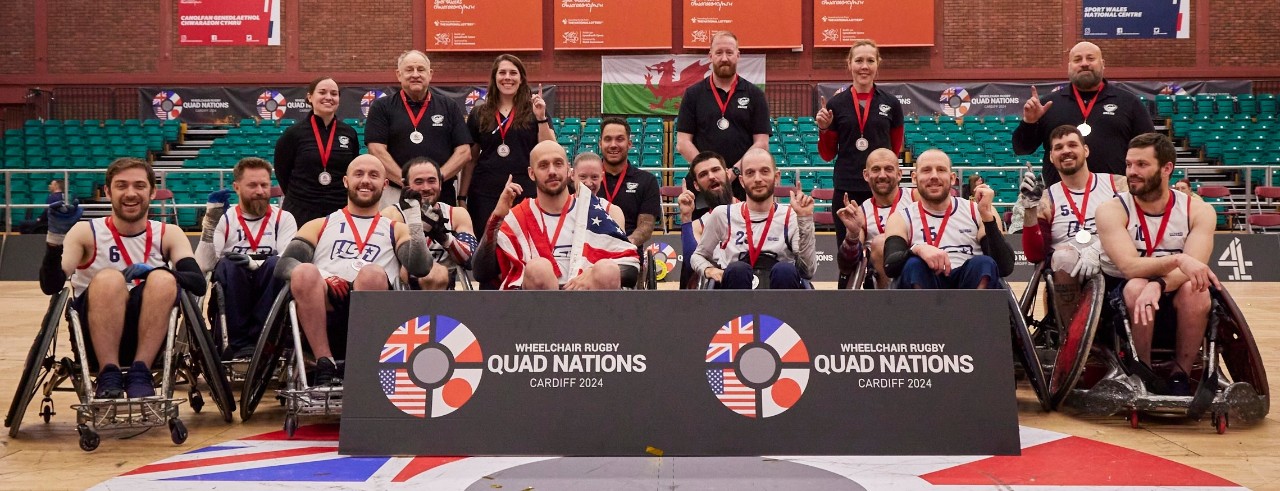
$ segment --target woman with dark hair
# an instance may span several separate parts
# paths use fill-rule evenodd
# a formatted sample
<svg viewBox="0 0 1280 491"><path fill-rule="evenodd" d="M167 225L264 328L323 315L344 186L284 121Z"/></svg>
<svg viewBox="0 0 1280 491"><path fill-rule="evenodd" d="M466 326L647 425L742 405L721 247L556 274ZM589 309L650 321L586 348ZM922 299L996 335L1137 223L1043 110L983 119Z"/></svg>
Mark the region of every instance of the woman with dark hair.
<svg viewBox="0 0 1280 491"><path fill-rule="evenodd" d="M525 196L535 196L535 188L528 174L530 152L539 141L556 139L539 86L536 94L529 86L525 67L519 58L509 54L502 54L495 58L484 103L475 107L467 123L473 141L470 161L463 170L459 205L465 204L472 217L480 223L485 223L492 213L509 177L523 188ZM477 236L483 236L485 227L477 227Z"/></svg>
<svg viewBox="0 0 1280 491"><path fill-rule="evenodd" d="M322 77L312 81L308 86L306 98L313 111L285 131L277 141L274 157L274 165L279 183L285 195L282 208L294 215L298 224L302 225L313 219L325 216L345 206L348 197L342 179L350 162L359 154L360 144L356 130L336 117L339 101L339 87L331 77Z"/></svg>

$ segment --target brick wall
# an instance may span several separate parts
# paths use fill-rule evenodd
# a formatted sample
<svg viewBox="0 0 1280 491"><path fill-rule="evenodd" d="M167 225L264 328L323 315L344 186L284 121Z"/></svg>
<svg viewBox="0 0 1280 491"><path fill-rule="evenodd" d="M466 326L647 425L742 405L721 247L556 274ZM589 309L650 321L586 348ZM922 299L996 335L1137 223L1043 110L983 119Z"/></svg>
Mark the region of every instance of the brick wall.
<svg viewBox="0 0 1280 491"><path fill-rule="evenodd" d="M360 8L357 2L347 2L323 0L299 0L299 9L306 14L299 17L299 69L308 72L383 72L387 80L394 81L395 60L400 53L413 47L413 4L419 0L386 0L375 2L378 8Z"/></svg>
<svg viewBox="0 0 1280 491"><path fill-rule="evenodd" d="M1277 31L1277 20L1280 16L1280 2L1273 0L1233 0L1228 8L1212 9L1209 22L1214 26L1209 35L1209 54L1211 64L1215 66L1255 66L1280 67L1280 56L1276 55L1274 44L1271 40Z"/></svg>
<svg viewBox="0 0 1280 491"><path fill-rule="evenodd" d="M50 73L67 74L155 72L160 58L160 43L156 42L160 12L159 2L134 1L101 3L72 0L47 0L48 22L48 69Z"/></svg>
<svg viewBox="0 0 1280 491"><path fill-rule="evenodd" d="M968 69L983 68L1048 68L1063 65L1061 14L1063 9L1062 0L943 0L938 8L943 10L944 21L941 27L943 35L942 57L946 68Z"/></svg>
<svg viewBox="0 0 1280 491"><path fill-rule="evenodd" d="M0 16L0 73L10 74L31 73L35 71L35 43L34 6L35 0L14 0L6 3L3 10L4 15Z"/></svg>

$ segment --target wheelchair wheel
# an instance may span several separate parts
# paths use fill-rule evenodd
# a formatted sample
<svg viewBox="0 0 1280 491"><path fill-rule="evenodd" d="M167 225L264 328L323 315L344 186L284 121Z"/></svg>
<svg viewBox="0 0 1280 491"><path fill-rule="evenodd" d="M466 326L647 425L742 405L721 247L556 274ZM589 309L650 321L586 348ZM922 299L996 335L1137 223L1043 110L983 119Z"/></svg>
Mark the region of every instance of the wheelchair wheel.
<svg viewBox="0 0 1280 491"><path fill-rule="evenodd" d="M209 298L207 309L207 318L208 326L216 347L220 350L226 347L227 343L227 336L225 330L225 294L220 283L210 283Z"/></svg>
<svg viewBox="0 0 1280 491"><path fill-rule="evenodd" d="M188 330L193 368L203 375L210 389L210 394L218 408L225 422L232 422L235 403L229 379L221 362L219 350L211 332L204 325L194 297L184 293L181 298L185 326ZM193 392L196 382L191 380Z"/></svg>
<svg viewBox="0 0 1280 491"><path fill-rule="evenodd" d="M58 325L71 296L71 288L64 288L59 294L51 297L50 304L37 335L29 351L23 370L18 387L5 420L5 426L10 428L9 432L10 438L16 438L25 412L32 398L39 389L39 382L43 375L52 369L55 362L54 348ZM45 414L52 415L51 410Z"/></svg>
<svg viewBox="0 0 1280 491"><path fill-rule="evenodd" d="M276 297L256 346L254 354L247 368L240 403L240 416L242 421L249 421L270 384L283 352L288 347L285 342L287 325L289 316L287 306L292 297L287 285Z"/></svg>
<svg viewBox="0 0 1280 491"><path fill-rule="evenodd" d="M1009 316L1013 333L1013 338L1015 358L1023 367L1027 378L1044 410L1049 412L1050 406L1049 388L1041 362L1025 318L1022 314L1018 299L1010 289L1004 288L1008 295L1009 307Z"/></svg>
<svg viewBox="0 0 1280 491"><path fill-rule="evenodd" d="M1102 276L1095 276L1084 287L1076 310L1071 317L1066 319L1067 325L1059 327L1054 363L1048 378L1051 407L1059 409L1076 385L1084 371L1101 316L1105 286Z"/></svg>

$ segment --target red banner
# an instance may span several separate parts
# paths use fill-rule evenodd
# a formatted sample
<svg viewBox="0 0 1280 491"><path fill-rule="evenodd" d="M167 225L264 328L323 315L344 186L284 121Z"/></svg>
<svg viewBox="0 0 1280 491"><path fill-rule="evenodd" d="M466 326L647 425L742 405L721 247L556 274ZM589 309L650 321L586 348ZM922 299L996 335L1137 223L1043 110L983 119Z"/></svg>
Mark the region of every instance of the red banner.
<svg viewBox="0 0 1280 491"><path fill-rule="evenodd" d="M543 2L539 0L426 0L427 51L534 51L542 49Z"/></svg>
<svg viewBox="0 0 1280 491"><path fill-rule="evenodd" d="M797 48L802 46L801 31L801 0L685 0L683 15L684 19L683 48L708 48L713 34L720 31L731 31L737 36L740 48Z"/></svg>
<svg viewBox="0 0 1280 491"><path fill-rule="evenodd" d="M178 23L179 45L280 45L280 0L183 0L178 3Z"/></svg>
<svg viewBox="0 0 1280 491"><path fill-rule="evenodd" d="M856 39L872 39L880 46L934 46L934 0L814 0L814 47L839 47L848 48Z"/></svg>
<svg viewBox="0 0 1280 491"><path fill-rule="evenodd" d="M555 49L668 49L672 48L670 28L672 20L672 4L669 0L646 3L641 9L634 0L557 0L554 10L554 20L556 36Z"/></svg>

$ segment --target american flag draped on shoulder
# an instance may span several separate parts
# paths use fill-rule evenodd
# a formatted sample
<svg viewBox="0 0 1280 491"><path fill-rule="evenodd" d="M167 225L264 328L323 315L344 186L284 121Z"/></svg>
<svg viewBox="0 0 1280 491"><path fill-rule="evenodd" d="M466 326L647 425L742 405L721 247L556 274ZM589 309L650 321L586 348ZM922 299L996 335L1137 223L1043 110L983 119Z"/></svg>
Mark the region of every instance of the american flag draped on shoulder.
<svg viewBox="0 0 1280 491"><path fill-rule="evenodd" d="M613 259L618 265L639 268L639 257L636 247L630 243L622 229L609 217L605 203L602 199L586 192L579 192L573 199L577 200L572 210L562 219L567 220L559 242L573 244L570 260L571 271L562 271L553 254L553 247L547 232L543 230L534 199L526 199L512 208L511 212L505 217L497 238L499 264L502 274L502 289L522 286L525 264L538 257L546 258L553 264L561 284L578 275L585 269L603 259Z"/></svg>

